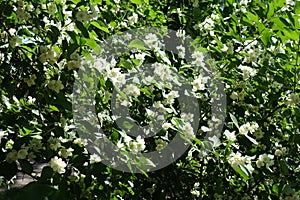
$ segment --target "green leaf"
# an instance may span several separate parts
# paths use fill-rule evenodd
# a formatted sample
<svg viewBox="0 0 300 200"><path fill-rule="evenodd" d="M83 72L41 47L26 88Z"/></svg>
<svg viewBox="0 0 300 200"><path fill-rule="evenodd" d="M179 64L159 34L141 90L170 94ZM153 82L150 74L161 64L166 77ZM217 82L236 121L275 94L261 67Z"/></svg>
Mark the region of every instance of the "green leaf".
<svg viewBox="0 0 300 200"><path fill-rule="evenodd" d="M55 26L51 26L49 31L48 32L48 36L52 43L53 44L55 44L57 42L59 35L60 37L60 32L58 28Z"/></svg>
<svg viewBox="0 0 300 200"><path fill-rule="evenodd" d="M300 1L296 1L295 10L295 14L300 14Z"/></svg>
<svg viewBox="0 0 300 200"><path fill-rule="evenodd" d="M78 21L75 22L75 23L78 29L80 30L84 37L89 38L89 35L87 30L84 26L82 22Z"/></svg>
<svg viewBox="0 0 300 200"><path fill-rule="evenodd" d="M71 1L75 4L79 3L81 0L69 0Z"/></svg>
<svg viewBox="0 0 300 200"><path fill-rule="evenodd" d="M27 174L31 174L33 171L33 167L30 163L29 161L25 160L18 160L18 162L19 162L23 172L25 172Z"/></svg>
<svg viewBox="0 0 300 200"><path fill-rule="evenodd" d="M68 57L75 51L76 51L76 49L80 46L76 43L74 44L69 45L67 49L67 53Z"/></svg>
<svg viewBox="0 0 300 200"><path fill-rule="evenodd" d="M283 23L278 17L274 17L269 20L274 23L273 27L272 28L273 32L275 30L284 30L282 29L286 26L285 23Z"/></svg>
<svg viewBox="0 0 300 200"><path fill-rule="evenodd" d="M51 167L50 166L47 166L43 167L39 181L46 181L50 179L53 175L54 172L53 171Z"/></svg>
<svg viewBox="0 0 300 200"><path fill-rule="evenodd" d="M247 19L251 20L251 21L256 23L257 22L259 21L259 17L256 15L250 12L246 12L248 13L246 15Z"/></svg>
<svg viewBox="0 0 300 200"><path fill-rule="evenodd" d="M238 168L234 168L235 171L242 176L243 179L247 181L249 178L248 174L247 176L247 172L244 167L243 169L240 167L236 167Z"/></svg>
<svg viewBox="0 0 300 200"><path fill-rule="evenodd" d="M284 35L290 39L297 41L299 39L299 35L298 31L294 31L290 29L284 28L283 31Z"/></svg>
<svg viewBox="0 0 300 200"><path fill-rule="evenodd" d="M97 42L93 39L88 39L87 38L86 43L94 52L95 53L98 55L99 53L100 55L101 49Z"/></svg>
<svg viewBox="0 0 300 200"><path fill-rule="evenodd" d="M248 135L245 135L252 143L257 145L258 143L256 140Z"/></svg>
<svg viewBox="0 0 300 200"><path fill-rule="evenodd" d="M128 61L123 58L121 58L120 61L120 66L122 66L126 68L127 69L131 70L132 68L132 64Z"/></svg>
<svg viewBox="0 0 300 200"><path fill-rule="evenodd" d="M269 18L273 16L274 14L274 6L273 2L269 2L268 5L268 10L267 17Z"/></svg>
<svg viewBox="0 0 300 200"><path fill-rule="evenodd" d="M113 130L113 133L111 134L111 138L113 141L117 141L119 137L119 132L117 130ZM124 125L124 124L123 123L123 125Z"/></svg>
<svg viewBox="0 0 300 200"><path fill-rule="evenodd" d="M57 111L58 113L59 110L56 106L52 105L50 105L49 108L51 111Z"/></svg>
<svg viewBox="0 0 300 200"><path fill-rule="evenodd" d="M0 162L0 176L2 176L8 180L9 180L16 175L17 171L18 171L17 164L15 162L11 163L6 162L2 162L1 164Z"/></svg>
<svg viewBox="0 0 300 200"><path fill-rule="evenodd" d="M289 175L289 170L287 165L285 161L283 160L278 161L280 162L281 172L282 170L283 175Z"/></svg>
<svg viewBox="0 0 300 200"><path fill-rule="evenodd" d="M128 130L129 130L133 127L132 123L131 123L128 121L123 121L122 126L122 128L124 128Z"/></svg>
<svg viewBox="0 0 300 200"><path fill-rule="evenodd" d="M94 3L102 5L100 4L102 4L102 0L94 0Z"/></svg>
<svg viewBox="0 0 300 200"><path fill-rule="evenodd" d="M109 33L109 31L105 24L103 22L99 21L92 21L90 24L99 29L107 33Z"/></svg>
<svg viewBox="0 0 300 200"><path fill-rule="evenodd" d="M129 43L129 47L132 48L137 48L143 50L147 49L145 48L145 44L142 40L136 39L135 39L133 40Z"/></svg>
<svg viewBox="0 0 300 200"><path fill-rule="evenodd" d="M265 44L263 45L267 46L270 40L270 37L274 34L268 29L266 29L261 33L262 37L261 35L261 41Z"/></svg>
<svg viewBox="0 0 300 200"><path fill-rule="evenodd" d="M279 187L277 186L279 185L274 184L272 187L273 193L274 191L277 195L278 193Z"/></svg>
<svg viewBox="0 0 300 200"><path fill-rule="evenodd" d="M138 5L142 5L144 3L140 0L130 0L132 4L133 3Z"/></svg>
<svg viewBox="0 0 300 200"><path fill-rule="evenodd" d="M229 113L231 119L235 126L239 129L239 127L238 122L236 118L233 114Z"/></svg>
<svg viewBox="0 0 300 200"><path fill-rule="evenodd" d="M46 184L42 184L35 182L31 182L33 183L30 183L23 188L21 190L18 194L14 199L30 199L41 200L46 198L44 197L51 197L57 190L56 190L51 186ZM47 198L45 199L49 199Z"/></svg>
<svg viewBox="0 0 300 200"><path fill-rule="evenodd" d="M75 33L72 31L66 31L73 41L77 44L77 37L76 33Z"/></svg>
<svg viewBox="0 0 300 200"><path fill-rule="evenodd" d="M146 94L151 96L152 94L150 91L144 88L142 88L141 87L140 92L142 92Z"/></svg>

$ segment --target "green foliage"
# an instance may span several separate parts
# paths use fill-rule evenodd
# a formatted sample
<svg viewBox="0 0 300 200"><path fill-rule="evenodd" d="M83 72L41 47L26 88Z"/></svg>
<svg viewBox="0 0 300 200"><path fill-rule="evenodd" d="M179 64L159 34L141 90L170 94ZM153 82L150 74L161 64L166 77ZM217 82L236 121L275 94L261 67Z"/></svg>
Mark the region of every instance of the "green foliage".
<svg viewBox="0 0 300 200"><path fill-rule="evenodd" d="M300 1L280 0L265 1L203 0L162 1L146 0L44 0L40 1L26 0L1 0L0 5L0 185L8 191L0 193L0 199L176 199L253 199L298 199L300 194L300 123L300 57ZM110 36L129 30L146 27L157 27L175 30L179 34L189 35L212 59L225 85L227 100L226 112L228 113L222 133L218 135L220 140L207 155L201 156L201 147L212 144L202 141L210 125L211 103L209 99L209 92L198 92L200 112L199 129L190 149L171 165L157 171L138 174L124 173L108 167L86 150L86 141L79 138L73 116L72 99L73 86L80 67L93 66L96 56L103 51L99 44L108 40ZM116 57L116 68L120 68L122 74L136 68L141 64L170 61L172 67L189 80L195 81L191 66L187 64L177 55L167 52L163 55L155 54L141 39L133 38L128 42L128 46L133 52ZM113 120L107 117L112 113L104 111L111 105L111 95L115 84L104 75L100 79L95 96L98 121L114 143L121 141L123 133ZM156 86L139 85L140 94L133 98L129 111L132 118L144 125L152 121L145 109L151 107L157 101L164 101L164 93ZM176 101L172 106L166 107L168 113L167 118L173 127L168 131L161 129L153 139L146 140L146 152L157 148L158 144L168 143L178 132L174 127L181 126L183 122L178 118L180 105ZM9 188L18 172L32 176L36 180L20 189ZM37 163L49 163L42 170L41 174L35 175L33 165ZM88 87L94 87L92 78L87 76L83 80L92 84ZM132 124L126 122L122 125L128 129L132 129ZM125 92L120 91L119 96L126 96ZM142 62L139 53L145 54ZM147 159L143 161L145 165L149 164ZM110 48L114 44L106 44Z"/></svg>

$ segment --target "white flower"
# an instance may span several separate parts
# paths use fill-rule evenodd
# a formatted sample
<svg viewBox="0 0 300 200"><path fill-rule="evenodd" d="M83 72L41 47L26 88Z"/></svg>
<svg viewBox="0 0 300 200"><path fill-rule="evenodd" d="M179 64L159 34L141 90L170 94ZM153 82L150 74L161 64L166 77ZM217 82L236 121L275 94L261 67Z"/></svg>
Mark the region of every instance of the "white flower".
<svg viewBox="0 0 300 200"><path fill-rule="evenodd" d="M57 157L56 155L55 157L50 160L49 164L51 168L52 168L54 172L59 172L57 173L61 174L65 173L65 169L67 165L62 159Z"/></svg>
<svg viewBox="0 0 300 200"><path fill-rule="evenodd" d="M116 87L120 87L122 85L126 83L125 75L126 77L126 75L121 73L121 68L114 68L112 69L107 69L107 74L108 78L110 78L113 83Z"/></svg>
<svg viewBox="0 0 300 200"><path fill-rule="evenodd" d="M13 150L7 154L6 159L7 162L11 163L17 160L18 158L18 152L15 150Z"/></svg>
<svg viewBox="0 0 300 200"><path fill-rule="evenodd" d="M231 93L230 98L234 100L238 100L238 96L239 97L237 92L232 92L232 95Z"/></svg>
<svg viewBox="0 0 300 200"><path fill-rule="evenodd" d="M135 13L133 13L132 16L131 15L128 19L130 24L132 25L138 22L138 15Z"/></svg>
<svg viewBox="0 0 300 200"><path fill-rule="evenodd" d="M61 145L61 144L59 139L57 138L50 137L48 140L48 141L50 144L49 145L50 149L54 150L55 151L62 146Z"/></svg>
<svg viewBox="0 0 300 200"><path fill-rule="evenodd" d="M200 192L197 190L193 190L192 189L191 194L197 197L201 196L200 195Z"/></svg>
<svg viewBox="0 0 300 200"><path fill-rule="evenodd" d="M157 139L156 141L155 139L156 149L157 151L161 150L166 147L168 143L165 141L161 139Z"/></svg>
<svg viewBox="0 0 300 200"><path fill-rule="evenodd" d="M292 7L293 6L295 6L295 0L286 0L286 5L288 5Z"/></svg>
<svg viewBox="0 0 300 200"><path fill-rule="evenodd" d="M6 131L0 130L0 142L1 144L1 140L3 137L8 135Z"/></svg>
<svg viewBox="0 0 300 200"><path fill-rule="evenodd" d="M288 95L287 102L288 105L292 105L299 104L300 102L300 97L299 96L294 94L295 93L292 93Z"/></svg>
<svg viewBox="0 0 300 200"><path fill-rule="evenodd" d="M237 68L240 69L243 73L243 78L246 80L250 78L251 77L255 76L257 73L258 72L254 69L250 67L241 65Z"/></svg>
<svg viewBox="0 0 300 200"><path fill-rule="evenodd" d="M240 5L247 5L249 1L247 0L241 0L240 3Z"/></svg>
<svg viewBox="0 0 300 200"><path fill-rule="evenodd" d="M226 52L227 52L228 48L226 44L225 45L224 43L223 48L221 48L221 51Z"/></svg>
<svg viewBox="0 0 300 200"><path fill-rule="evenodd" d="M184 135L187 139L191 139L195 137L195 135L192 125L189 123L185 123L183 127L181 127L181 131L182 130Z"/></svg>
<svg viewBox="0 0 300 200"><path fill-rule="evenodd" d="M201 23L201 26L206 30L213 30L214 26L214 22L211 18L207 17L204 22Z"/></svg>
<svg viewBox="0 0 300 200"><path fill-rule="evenodd" d="M259 128L258 124L255 122L250 122L252 123L247 122L247 123L242 125L241 127L240 125L239 132L239 133L243 135L247 135L249 133L247 132L253 133Z"/></svg>
<svg viewBox="0 0 300 200"><path fill-rule="evenodd" d="M95 154L90 155L90 162L91 164L96 163L97 163L101 162L102 158L101 160L100 156L94 153Z"/></svg>
<svg viewBox="0 0 300 200"><path fill-rule="evenodd" d="M200 76L198 76L192 83L193 87L193 91L196 91L194 92L204 90L206 89L205 85L203 81L203 78Z"/></svg>
<svg viewBox="0 0 300 200"><path fill-rule="evenodd" d="M182 60L185 56L185 46L184 48L181 44L180 46L177 46L176 49L178 50L178 54L179 58L182 58Z"/></svg>
<svg viewBox="0 0 300 200"><path fill-rule="evenodd" d="M227 130L226 129L224 133L225 135L229 141L235 141L236 140L235 131L231 132L230 132Z"/></svg>
<svg viewBox="0 0 300 200"><path fill-rule="evenodd" d="M273 165L274 165L274 159L273 161L274 156L269 154L262 154L262 156L261 154L256 162L257 167L259 168L265 165L267 168Z"/></svg>
<svg viewBox="0 0 300 200"><path fill-rule="evenodd" d="M181 119L185 122L193 122L194 118L194 114L190 113L182 113L181 115Z"/></svg>
<svg viewBox="0 0 300 200"><path fill-rule="evenodd" d="M125 147L124 142L123 144L121 140L118 141L116 147L117 145L118 149L123 150L125 150Z"/></svg>
<svg viewBox="0 0 300 200"><path fill-rule="evenodd" d="M264 166L264 164L263 160L260 160L260 159L256 161L256 165L259 169L260 168Z"/></svg>
<svg viewBox="0 0 300 200"><path fill-rule="evenodd" d="M144 40L145 44L147 44L150 48L154 48L157 47L159 41L157 35L152 33L149 33L149 34L145 36L145 42Z"/></svg>
<svg viewBox="0 0 300 200"><path fill-rule="evenodd" d="M172 126L171 123L165 122L162 126L163 129L166 130L170 128Z"/></svg>
<svg viewBox="0 0 300 200"><path fill-rule="evenodd" d="M154 67L154 71L155 75L159 77L161 80L165 81L169 80L173 78L171 75L171 70L169 66L159 63L155 63L151 65Z"/></svg>
<svg viewBox="0 0 300 200"><path fill-rule="evenodd" d="M88 16L87 12L83 11L78 11L76 14L76 19L79 21L84 22L88 21Z"/></svg>
<svg viewBox="0 0 300 200"><path fill-rule="evenodd" d="M145 59L146 54L144 53L137 53L136 55L135 53L135 58L143 62Z"/></svg>
<svg viewBox="0 0 300 200"><path fill-rule="evenodd" d="M231 153L229 156L228 162L230 163L233 168L237 168L239 165L243 165L247 164L247 169L251 170L252 172L253 168L251 165L251 161L253 158L254 157L245 156L241 156L243 155L239 152L236 153Z"/></svg>
<svg viewBox="0 0 300 200"><path fill-rule="evenodd" d="M128 84L124 90L124 93L128 95L133 95L134 97L138 97L140 95L140 91L138 87L132 84Z"/></svg>
<svg viewBox="0 0 300 200"><path fill-rule="evenodd" d="M19 150L17 155L18 159L25 159L28 154L27 149L22 149L20 150Z"/></svg>
<svg viewBox="0 0 300 200"><path fill-rule="evenodd" d="M202 52L198 51L197 51L192 54L192 58L195 60L191 63L197 66L205 66L204 59L204 54Z"/></svg>
<svg viewBox="0 0 300 200"><path fill-rule="evenodd" d="M249 131L251 127L250 123L248 121L247 123L242 125L241 127L240 125L239 132L242 136L243 135L247 135L247 134Z"/></svg>
<svg viewBox="0 0 300 200"><path fill-rule="evenodd" d="M61 92L59 91L63 89L64 89L64 85L62 84L61 80L50 80L47 85L48 85L49 88L57 93Z"/></svg>
<svg viewBox="0 0 300 200"><path fill-rule="evenodd" d="M246 160L245 159L241 154L242 153L238 152L236 153L231 153L229 156L228 162L231 164L233 168L237 168L240 165L244 164Z"/></svg>
<svg viewBox="0 0 300 200"><path fill-rule="evenodd" d="M57 13L57 7L55 3L50 3L49 5L48 3L48 8L49 14L53 15Z"/></svg>
<svg viewBox="0 0 300 200"><path fill-rule="evenodd" d="M142 136L138 136L136 139L137 144L137 148L139 152L144 150L146 148L144 139L142 138L140 137Z"/></svg>
<svg viewBox="0 0 300 200"><path fill-rule="evenodd" d="M70 147L71 148L66 149L64 146L63 149L62 147L58 153L59 155L60 156L64 158L66 158L72 156L72 151L73 153L74 149Z"/></svg>
<svg viewBox="0 0 300 200"><path fill-rule="evenodd" d="M137 140L133 140L129 137L128 137L125 142L125 138L124 137L124 142L126 143L129 150L134 153L137 153L142 151L146 148L144 139L143 139L139 136L135 139Z"/></svg>
<svg viewBox="0 0 300 200"><path fill-rule="evenodd" d="M34 138L33 138L30 142L28 146L29 149L31 149L36 152L40 152L38 151L43 148L43 145L41 140Z"/></svg>
<svg viewBox="0 0 300 200"><path fill-rule="evenodd" d="M27 76L25 79L24 77L24 82L28 84L27 85L30 87L33 85L35 85L35 79L37 78L35 74L31 75L28 79Z"/></svg>
<svg viewBox="0 0 300 200"><path fill-rule="evenodd" d="M282 151L280 149L276 149L274 155L279 156L283 155L282 154Z"/></svg>
<svg viewBox="0 0 300 200"><path fill-rule="evenodd" d="M163 94L164 98L166 98L166 103L169 104L173 104L175 100L175 99L179 97L179 95L178 91L170 91L168 94L164 93Z"/></svg>
<svg viewBox="0 0 300 200"><path fill-rule="evenodd" d="M9 41L10 46L13 48L16 46L19 40L20 39L16 36L13 36Z"/></svg>
<svg viewBox="0 0 300 200"><path fill-rule="evenodd" d="M87 145L87 140L85 139L80 138L76 138L73 142L73 143L79 145L77 146L83 147Z"/></svg>

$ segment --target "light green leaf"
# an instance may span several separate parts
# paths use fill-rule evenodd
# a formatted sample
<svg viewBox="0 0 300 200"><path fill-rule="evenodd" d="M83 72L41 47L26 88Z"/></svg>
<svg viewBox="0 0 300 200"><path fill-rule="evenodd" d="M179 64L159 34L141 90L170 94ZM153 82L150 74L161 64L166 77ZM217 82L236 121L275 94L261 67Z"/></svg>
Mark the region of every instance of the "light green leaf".
<svg viewBox="0 0 300 200"><path fill-rule="evenodd" d="M295 14L300 14L300 1L296 1L295 10Z"/></svg>
<svg viewBox="0 0 300 200"><path fill-rule="evenodd" d="M107 33L109 33L109 31L105 24L103 22L99 21L93 21L89 23L91 24L97 28Z"/></svg>
<svg viewBox="0 0 300 200"><path fill-rule="evenodd" d="M274 14L274 7L273 2L269 2L268 5L268 10L267 17L269 18L273 16Z"/></svg>
<svg viewBox="0 0 300 200"><path fill-rule="evenodd" d="M266 29L261 33L262 37L261 35L261 40L264 44L265 46L269 43L270 39L270 38L273 34L270 30Z"/></svg>
<svg viewBox="0 0 300 200"><path fill-rule="evenodd" d="M299 35L298 31L294 31L290 29L285 28L283 31L284 35L290 39L298 41L297 40L299 39Z"/></svg>
<svg viewBox="0 0 300 200"><path fill-rule="evenodd" d="M98 55L99 53L100 55L101 49L97 42L93 39L88 39L87 38L86 43L94 52L95 53Z"/></svg>
<svg viewBox="0 0 300 200"><path fill-rule="evenodd" d="M236 118L233 114L229 113L231 119L235 126L239 129L239 127L238 122Z"/></svg>
<svg viewBox="0 0 300 200"><path fill-rule="evenodd" d="M252 143L257 145L258 143L256 140L248 135L245 135Z"/></svg>
<svg viewBox="0 0 300 200"><path fill-rule="evenodd" d="M258 22L259 21L259 17L256 15L250 12L247 12L246 17L247 15L247 18L253 22Z"/></svg>
<svg viewBox="0 0 300 200"><path fill-rule="evenodd" d="M132 48L137 48L143 50L147 49L145 48L145 44L142 40L136 39L135 39L133 40L129 43L129 47Z"/></svg>
<svg viewBox="0 0 300 200"><path fill-rule="evenodd" d="M245 173L245 169L242 170L240 167L236 167L238 168L234 168L235 171L242 176L243 179L247 181L249 178L250 177L246 174L248 173Z"/></svg>
<svg viewBox="0 0 300 200"><path fill-rule="evenodd" d="M59 110L56 106L52 105L50 105L49 108L51 111L59 111Z"/></svg>
<svg viewBox="0 0 300 200"><path fill-rule="evenodd" d="M144 3L140 0L130 0L132 4L133 3L138 5L142 5Z"/></svg>
<svg viewBox="0 0 300 200"><path fill-rule="evenodd" d="M69 0L71 1L75 4L79 3L81 0Z"/></svg>
<svg viewBox="0 0 300 200"><path fill-rule="evenodd" d="M102 0L94 0L94 3L102 5L100 4L102 4Z"/></svg>

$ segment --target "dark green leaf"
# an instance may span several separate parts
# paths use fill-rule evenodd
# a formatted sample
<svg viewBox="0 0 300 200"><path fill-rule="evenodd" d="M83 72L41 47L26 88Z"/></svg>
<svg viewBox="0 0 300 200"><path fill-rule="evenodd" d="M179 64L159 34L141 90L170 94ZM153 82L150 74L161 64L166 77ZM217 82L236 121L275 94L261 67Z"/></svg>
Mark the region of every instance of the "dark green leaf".
<svg viewBox="0 0 300 200"><path fill-rule="evenodd" d="M89 34L87 30L84 26L82 22L78 21L75 22L75 23L77 27L81 32L84 37L89 38Z"/></svg>
<svg viewBox="0 0 300 200"><path fill-rule="evenodd" d="M22 171L26 173L27 174L31 174L33 171L32 163L31 165L30 162L26 160L18 160L22 169Z"/></svg>

